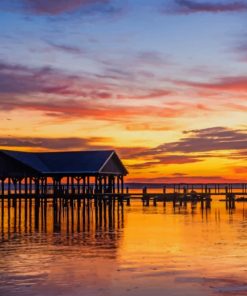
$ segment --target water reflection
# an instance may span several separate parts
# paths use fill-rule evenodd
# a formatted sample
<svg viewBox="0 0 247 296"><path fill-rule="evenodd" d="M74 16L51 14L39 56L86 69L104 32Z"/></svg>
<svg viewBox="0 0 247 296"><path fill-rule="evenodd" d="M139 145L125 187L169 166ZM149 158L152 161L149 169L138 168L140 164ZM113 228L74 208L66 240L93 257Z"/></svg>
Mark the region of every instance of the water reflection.
<svg viewBox="0 0 247 296"><path fill-rule="evenodd" d="M1 201L0 214L1 212L1 220L0 227L2 236L1 237L2 242L16 237L16 235L23 235L35 233L49 234L60 234L63 238L65 235L67 239L73 238L72 234L77 233L85 233L90 234L91 241L99 240L103 232L108 235L109 241L117 242L118 236L118 232L123 228L124 222L124 209L121 205L106 201L95 203L89 200L73 200L69 203L65 203L63 199L58 199L54 204L54 201L48 201L45 199L17 199L13 201L9 200ZM104 235L104 241L106 238Z"/></svg>
<svg viewBox="0 0 247 296"><path fill-rule="evenodd" d="M172 203L144 206L138 201L132 202L130 207L123 207L117 203L99 202L95 204L93 201L81 200L66 201L58 199L54 201L26 199L18 199L0 201L0 229L1 233L0 244L0 295L17 296L21 295L44 296L63 295L67 296L92 295L100 296L107 295L171 295L175 296L194 295L247 295L246 269L247 263L247 209L245 203L238 203L235 208L227 208L225 203L213 202L210 208L201 207L200 203L187 204L173 208Z"/></svg>

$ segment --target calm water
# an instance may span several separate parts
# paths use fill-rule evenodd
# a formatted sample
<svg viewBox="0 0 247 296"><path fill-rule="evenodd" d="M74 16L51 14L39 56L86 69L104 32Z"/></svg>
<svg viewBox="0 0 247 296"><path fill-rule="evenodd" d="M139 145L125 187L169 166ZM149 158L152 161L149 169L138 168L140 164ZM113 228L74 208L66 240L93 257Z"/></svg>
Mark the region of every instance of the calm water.
<svg viewBox="0 0 247 296"><path fill-rule="evenodd" d="M23 201L15 206L0 205L0 228L1 232L0 253L0 296L29 295L35 296L76 295L153 295L189 295L247 295L247 204L237 203L235 210L227 210L224 203L213 202L210 210L201 210L199 204L193 210L189 203L187 207L174 210L168 203L165 208L161 203L156 207L143 207L140 201L132 202L130 207L112 209L108 207L96 208L92 205L70 205L53 207L52 203L36 205L32 203Z"/></svg>

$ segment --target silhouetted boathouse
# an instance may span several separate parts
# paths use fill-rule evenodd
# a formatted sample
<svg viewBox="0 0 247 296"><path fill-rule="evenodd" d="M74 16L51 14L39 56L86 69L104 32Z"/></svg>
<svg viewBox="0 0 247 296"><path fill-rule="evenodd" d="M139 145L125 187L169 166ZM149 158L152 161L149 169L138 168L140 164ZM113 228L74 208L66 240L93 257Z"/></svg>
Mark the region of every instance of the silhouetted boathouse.
<svg viewBox="0 0 247 296"><path fill-rule="evenodd" d="M121 194L124 190L124 177L128 172L115 151L87 151L65 152L24 152L5 150L0 150L0 165L1 195L20 194L28 195L33 194L63 193L80 194L97 194L112 193Z"/></svg>

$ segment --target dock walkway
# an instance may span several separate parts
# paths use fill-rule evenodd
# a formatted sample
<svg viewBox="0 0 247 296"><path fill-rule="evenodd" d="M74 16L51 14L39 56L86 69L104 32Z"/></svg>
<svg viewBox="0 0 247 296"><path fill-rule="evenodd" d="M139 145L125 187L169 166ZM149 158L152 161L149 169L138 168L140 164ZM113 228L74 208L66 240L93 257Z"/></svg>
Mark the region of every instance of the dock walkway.
<svg viewBox="0 0 247 296"><path fill-rule="evenodd" d="M189 203L194 204L199 202L202 207L210 208L214 196L222 197L221 200L226 202L227 206L234 207L236 202L241 201L247 201L247 183L243 184L167 184L158 190L155 190L144 186L140 192L134 192L127 187L121 192L102 192L98 192L97 188L89 187L90 190L85 191L85 188L79 185L71 186L62 185L56 186L53 184L39 187L31 188L27 191L25 187L21 185L13 190L3 190L1 196L2 200L7 199L15 201L17 199L33 199L37 200L44 199L46 200L51 199L55 202L59 199L64 201L65 204L74 200L84 200L93 201L96 203L106 202L111 203L116 201L120 204L125 204L130 205L131 200L141 200L144 206L148 206L152 203L155 207L158 203L163 203L164 207L167 202L172 202L174 207L186 205Z"/></svg>

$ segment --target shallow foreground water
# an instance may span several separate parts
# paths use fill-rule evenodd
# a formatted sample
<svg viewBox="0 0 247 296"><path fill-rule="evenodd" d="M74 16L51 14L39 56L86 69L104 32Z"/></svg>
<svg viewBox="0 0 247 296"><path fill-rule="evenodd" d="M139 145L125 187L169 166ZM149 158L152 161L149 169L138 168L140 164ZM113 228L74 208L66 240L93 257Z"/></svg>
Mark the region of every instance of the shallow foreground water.
<svg viewBox="0 0 247 296"><path fill-rule="evenodd" d="M200 204L192 208L190 204L185 207L173 209L171 204L143 207L141 202L132 201L130 207L117 207L102 206L95 208L93 204L89 205L83 204L59 204L54 208L52 202L36 204L32 202L23 200L15 205L5 202L4 207L0 202L0 296L30 295L35 296L77 295L118 295L156 295L184 295L247 295L247 204L237 202L236 209L226 209L225 203L213 201L210 210L200 209Z"/></svg>

